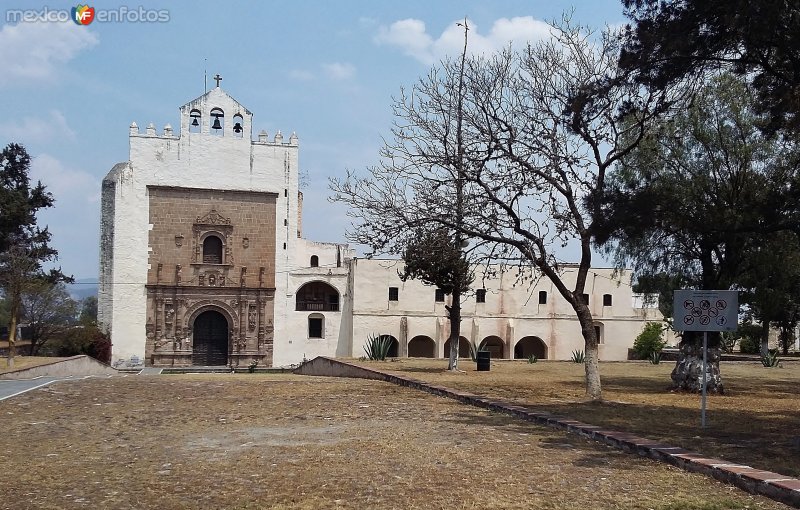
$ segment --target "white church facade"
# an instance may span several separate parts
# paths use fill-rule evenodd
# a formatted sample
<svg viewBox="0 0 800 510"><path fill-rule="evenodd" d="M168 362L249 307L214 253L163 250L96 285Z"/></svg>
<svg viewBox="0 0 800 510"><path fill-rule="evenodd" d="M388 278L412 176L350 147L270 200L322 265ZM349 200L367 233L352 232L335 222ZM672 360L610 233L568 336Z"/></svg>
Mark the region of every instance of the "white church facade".
<svg viewBox="0 0 800 510"><path fill-rule="evenodd" d="M180 127L177 133L167 124L159 134L152 123L142 131L134 122L129 130L130 152L128 161L115 165L103 181L98 320L112 340L113 360L137 357L154 366L245 365L257 360L261 366L287 366L319 355L359 358L369 335L385 335L393 338L393 356L445 357L449 327L445 309L449 297L418 281L402 282L397 275L401 261L359 259L346 244L313 242L302 237L302 194L299 189L299 140L293 133L286 141L280 131L270 139L264 131L253 137L253 114L218 86L180 108ZM560 298L546 279L522 286L510 271L491 278L476 277L476 290L467 297L463 307L461 353L467 355L467 342L482 343L497 358L527 358L566 359L583 345L579 326L566 300ZM601 340L600 359L622 360L646 321L661 319L657 311L641 307L626 282L630 275L594 268L586 292ZM567 280L571 267L564 267Z"/></svg>

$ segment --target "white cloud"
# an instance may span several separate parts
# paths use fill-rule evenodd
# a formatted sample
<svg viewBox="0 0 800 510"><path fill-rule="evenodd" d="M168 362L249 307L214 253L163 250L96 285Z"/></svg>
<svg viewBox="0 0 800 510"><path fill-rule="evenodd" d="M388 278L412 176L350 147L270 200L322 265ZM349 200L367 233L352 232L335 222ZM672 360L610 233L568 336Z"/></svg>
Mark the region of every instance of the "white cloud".
<svg viewBox="0 0 800 510"><path fill-rule="evenodd" d="M0 70L0 85L16 82L38 81L51 79L56 73L60 66L76 58L81 51L98 43L98 37L86 27L66 22L24 22L14 25L4 25L0 31Z"/></svg>
<svg viewBox="0 0 800 510"><path fill-rule="evenodd" d="M335 62L328 64L324 64L323 69L328 77L334 80L348 80L355 76L356 69L352 64Z"/></svg>
<svg viewBox="0 0 800 510"><path fill-rule="evenodd" d="M69 126L63 114L57 110L51 110L48 116L43 118L37 117L25 117L18 121L10 121L0 124L0 138L11 140L24 145L34 143L46 143L58 139L72 141L76 139L76 134Z"/></svg>
<svg viewBox="0 0 800 510"><path fill-rule="evenodd" d="M459 54L462 50L464 42L463 27L456 25L464 21L454 21L436 38L429 34L423 21L415 19L406 19L394 22L389 27L381 26L375 38L376 43L398 47L407 54L427 65L430 65L445 57ZM468 52L473 55L488 54L501 50L509 45L522 45L549 37L551 29L548 24L529 16L524 17L502 18L496 20L486 36L480 33L477 25L468 20L469 30Z"/></svg>
<svg viewBox="0 0 800 510"><path fill-rule="evenodd" d="M56 200L56 206L60 209L70 209L80 204L99 202L100 196L100 183L95 177L86 172L69 168L56 158L46 154L40 154L32 158L30 175L32 181L40 180L54 196Z"/></svg>

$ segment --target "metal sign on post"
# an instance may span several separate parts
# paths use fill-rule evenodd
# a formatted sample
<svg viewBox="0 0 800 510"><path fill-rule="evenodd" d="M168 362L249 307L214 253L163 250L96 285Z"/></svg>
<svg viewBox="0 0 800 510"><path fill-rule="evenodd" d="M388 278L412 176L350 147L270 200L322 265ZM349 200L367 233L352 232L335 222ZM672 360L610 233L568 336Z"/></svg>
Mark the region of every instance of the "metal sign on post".
<svg viewBox="0 0 800 510"><path fill-rule="evenodd" d="M702 396L701 401L701 427L706 427L706 399L707 391L706 387L707 363L707 332L735 331L738 326L738 292L726 290L675 290L673 306L674 326L675 330L703 332Z"/></svg>

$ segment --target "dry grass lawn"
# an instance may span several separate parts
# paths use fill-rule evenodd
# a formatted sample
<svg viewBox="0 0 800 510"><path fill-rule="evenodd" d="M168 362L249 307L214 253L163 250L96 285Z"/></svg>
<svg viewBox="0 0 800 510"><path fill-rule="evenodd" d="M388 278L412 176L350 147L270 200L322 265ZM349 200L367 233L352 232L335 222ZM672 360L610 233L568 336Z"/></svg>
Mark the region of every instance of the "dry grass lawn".
<svg viewBox="0 0 800 510"><path fill-rule="evenodd" d="M62 382L0 402L0 472L4 474L0 507L7 509L206 509L427 508L657 509L662 510L775 509L787 507L695 475L575 437L417 391L382 382L283 375L224 374L195 376L133 376ZM532 378L552 368L542 363L525 374ZM462 382L476 380L477 374L462 374ZM529 369L521 365L509 369L508 375ZM503 369L491 373L494 378L504 373Z"/></svg>
<svg viewBox="0 0 800 510"><path fill-rule="evenodd" d="M800 478L800 362L783 362L782 368L764 368L760 363L724 362L721 368L726 394L709 396L707 403L708 428L700 429L700 395L669 392L670 374L675 362L652 365L645 362L601 363L604 403L587 402L584 390L584 366L569 362L540 362L532 364L522 361L492 362L491 372L476 372L474 363L464 360L459 363L465 373L447 373L445 360L404 359L393 363L366 362L366 366L402 373L412 377L479 394L516 402L532 409L543 410L597 425L635 433L653 439L658 439L712 456Z"/></svg>
<svg viewBox="0 0 800 510"><path fill-rule="evenodd" d="M17 370L55 362L67 358L48 357L22 356L18 355L14 357L14 367L11 369L8 368L8 362L7 357L0 357L0 374L5 372Z"/></svg>

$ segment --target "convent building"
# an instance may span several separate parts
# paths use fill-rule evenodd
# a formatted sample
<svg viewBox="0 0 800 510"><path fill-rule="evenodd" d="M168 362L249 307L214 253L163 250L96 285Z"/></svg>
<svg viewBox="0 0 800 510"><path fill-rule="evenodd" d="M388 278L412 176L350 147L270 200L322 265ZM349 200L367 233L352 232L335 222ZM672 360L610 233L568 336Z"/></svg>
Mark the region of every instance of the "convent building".
<svg viewBox="0 0 800 510"><path fill-rule="evenodd" d="M135 122L129 127L130 152L128 161L115 165L102 182L99 321L112 340L113 359L141 358L149 366L245 366L256 360L260 366L285 366L318 356L360 357L369 335L391 336L393 356L445 357L449 351L445 306L450 298L437 289L416 281L401 282L397 273L402 261L359 259L347 244L313 242L302 237L302 194L298 187L299 141L294 133L287 139L279 132L270 138L263 130L253 137L253 114L218 86L181 107L178 131L167 124L159 134L152 123L142 132ZM584 348L579 326L570 306L545 278L521 286L515 274L502 272L490 278L477 277L480 286L464 301L460 355L468 356L468 341L483 345L497 358L568 359L573 351ZM642 306L627 284L628 273L615 275L613 269L592 269L586 294L601 338L600 359L622 360L646 321L661 319L657 311ZM567 280L572 268L564 266Z"/></svg>

